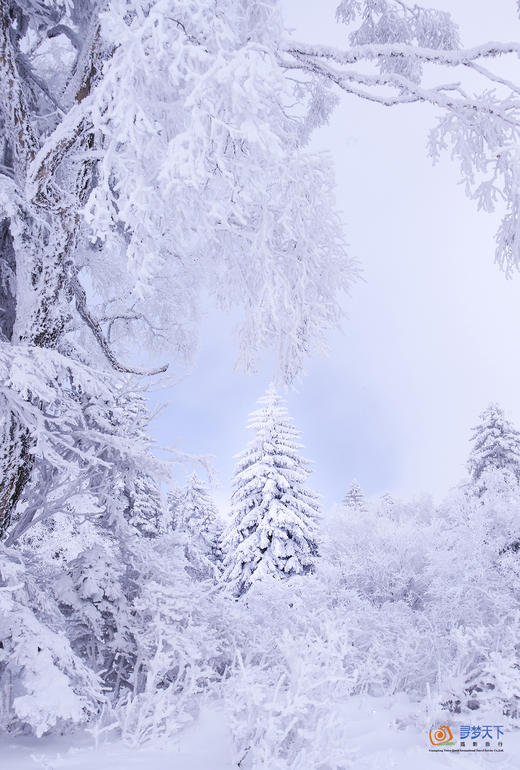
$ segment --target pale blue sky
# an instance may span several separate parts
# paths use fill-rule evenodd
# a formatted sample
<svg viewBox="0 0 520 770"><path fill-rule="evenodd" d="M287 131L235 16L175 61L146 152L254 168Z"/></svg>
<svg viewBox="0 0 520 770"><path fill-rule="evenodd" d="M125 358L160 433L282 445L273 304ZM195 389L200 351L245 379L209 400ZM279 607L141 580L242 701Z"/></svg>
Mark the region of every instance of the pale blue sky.
<svg viewBox="0 0 520 770"><path fill-rule="evenodd" d="M326 506L340 499L355 476L369 494L391 493L408 496L426 490L440 496L463 476L470 430L478 413L491 400L499 400L520 426L518 326L520 319L520 277L508 282L493 263L495 230L499 218L477 212L474 203L466 199L455 169L447 157L434 168L425 153L427 134L435 119L435 110L421 104L392 110L343 96L330 125L318 133L313 148L331 152L336 170L338 208L342 214L351 254L361 262L365 279L353 289L343 333L330 334L331 356L310 362L304 382L288 396L289 408L303 434L307 455L316 465L311 484L323 497ZM166 394L171 403L153 430L162 443L176 443L186 451L213 455L222 486L216 494L222 506L228 498L234 455L247 443L246 418L270 380L269 367L251 379L234 372L231 322L208 309L192 374ZM520 38L520 27L513 0L481 0L430 0L430 5L450 10L460 20L466 46L492 39ZM296 38L340 45L346 32L334 22L335 1L284 0L288 27L296 27Z"/></svg>

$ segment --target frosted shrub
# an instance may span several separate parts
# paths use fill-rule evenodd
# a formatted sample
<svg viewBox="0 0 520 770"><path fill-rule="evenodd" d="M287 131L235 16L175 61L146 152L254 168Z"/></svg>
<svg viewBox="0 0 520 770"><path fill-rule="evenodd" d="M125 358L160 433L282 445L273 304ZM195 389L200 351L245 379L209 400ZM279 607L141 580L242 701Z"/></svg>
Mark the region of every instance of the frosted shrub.
<svg viewBox="0 0 520 770"><path fill-rule="evenodd" d="M44 575L30 572L34 565L23 563L19 554L0 546L0 725L9 732L32 732L39 737L50 729L84 722L97 711L104 699L99 681L95 675L73 651L64 632L64 620L46 589Z"/></svg>
<svg viewBox="0 0 520 770"><path fill-rule="evenodd" d="M477 710L506 717L517 718L520 713L520 695L518 687L518 680L520 668L520 614L507 616L495 625L471 627L462 627L452 630L449 654L440 667L437 700L444 707L455 713L469 714Z"/></svg>
<svg viewBox="0 0 520 770"><path fill-rule="evenodd" d="M200 695L212 693L231 662L230 644L225 617L224 599L213 587L211 581L194 580L188 573L189 566L183 554L183 541L171 536L165 536L154 544L145 544L144 555L148 564L148 574L144 573L142 590L134 602L137 651L135 665L128 689L117 702L114 709L124 740L134 746L149 740L166 739L197 715Z"/></svg>
<svg viewBox="0 0 520 770"><path fill-rule="evenodd" d="M404 601L415 609L423 606L427 585L425 570L429 561L430 539L435 537L435 525L430 522L432 507L429 499L424 499L409 505L393 504L390 516L384 508L373 504L357 508L350 506L337 506L327 517L322 549L324 557L333 567L331 590L341 599L342 590L356 591L375 605L380 606L386 602Z"/></svg>
<svg viewBox="0 0 520 770"><path fill-rule="evenodd" d="M236 759L241 768L279 770L288 768L302 770L337 770L348 766L347 731L339 715L339 705L355 688L358 678L355 668L345 669L344 660L352 654L349 633L324 606L321 611L313 601L323 594L313 578L307 576L282 583L273 578L257 583L250 591L242 607L233 673L224 686L236 751ZM307 602L310 598L314 609L311 613Z"/></svg>

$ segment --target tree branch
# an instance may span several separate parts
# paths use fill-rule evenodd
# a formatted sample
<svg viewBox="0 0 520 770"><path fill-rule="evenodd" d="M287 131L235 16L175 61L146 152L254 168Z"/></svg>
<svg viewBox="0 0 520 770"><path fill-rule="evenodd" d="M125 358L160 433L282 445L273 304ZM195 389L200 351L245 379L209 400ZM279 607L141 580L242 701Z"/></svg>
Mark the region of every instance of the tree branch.
<svg viewBox="0 0 520 770"><path fill-rule="evenodd" d="M47 31L47 37L50 38L56 37L63 34L69 39L74 47L79 51L81 48L81 44L75 32L71 28L66 25L62 24L58 24L53 27Z"/></svg>
<svg viewBox="0 0 520 770"><path fill-rule="evenodd" d="M447 66L454 66L467 64L477 59L498 56L513 53L520 55L520 43L516 42L503 43L497 42L490 42L473 48L456 50L444 50L424 48L402 43L380 44L369 44L357 46L345 51L326 46L315 46L299 43L295 43L284 49L289 55L302 56L332 60L340 64L352 64L362 61L377 59L383 57L412 58L417 59L425 63L435 63Z"/></svg>
<svg viewBox="0 0 520 770"><path fill-rule="evenodd" d="M87 300L85 291L78 278L77 274L77 270L73 267L70 279L70 286L75 298L78 312L80 316L89 328L106 358L114 369L120 372L145 376L150 376L163 373L168 369L168 364L162 366L156 369L148 370L143 370L127 367L123 365L118 361L102 331L99 321L92 316L87 306Z"/></svg>
<svg viewBox="0 0 520 770"><path fill-rule="evenodd" d="M293 49L291 53L295 60L300 62L300 68L326 78L334 83L343 90L369 100L388 106L417 101L430 103L438 107L460 114L465 111L484 114L499 119L517 130L520 124L506 112L482 102L471 98L461 91L459 84L445 84L431 88L424 88L418 83L398 73L381 73L374 75L336 69L329 64L324 57L318 57ZM359 90L350 83L360 84L372 89L384 87L396 89L398 94L388 95ZM287 63L281 60L281 65L289 69L298 69L292 62ZM462 97L457 99L452 95L447 95L448 91L457 91ZM520 104L514 106L520 108Z"/></svg>

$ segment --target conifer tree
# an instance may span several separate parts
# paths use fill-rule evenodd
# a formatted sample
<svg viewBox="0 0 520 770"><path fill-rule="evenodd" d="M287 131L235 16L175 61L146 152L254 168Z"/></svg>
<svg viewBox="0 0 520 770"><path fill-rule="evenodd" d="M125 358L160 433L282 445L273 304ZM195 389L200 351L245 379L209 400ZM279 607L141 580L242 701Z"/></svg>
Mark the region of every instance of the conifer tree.
<svg viewBox="0 0 520 770"><path fill-rule="evenodd" d="M399 515L399 508L396 504L396 501L389 492L386 492L378 499L376 509L378 515L387 519L392 519Z"/></svg>
<svg viewBox="0 0 520 770"><path fill-rule="evenodd" d="M233 519L224 542L226 553L224 578L238 597L246 592L255 581L267 575L282 577L305 574L313 571L314 562L318 552L316 537L319 508L316 494L307 488L305 484L310 473L309 462L300 456L299 434L272 384L259 401L259 409L251 413L248 425L256 434L245 450L239 455L234 477L232 504Z"/></svg>
<svg viewBox="0 0 520 770"><path fill-rule="evenodd" d="M127 484L127 497L129 502L128 513L129 522L138 529L141 534L151 537L158 535L163 527L163 513L161 495L159 486L155 480L147 474L140 473Z"/></svg>
<svg viewBox="0 0 520 770"><path fill-rule="evenodd" d="M177 502L175 513L176 517L176 530L181 534L185 535L185 555L189 566L187 571L195 577L206 577L217 574L221 561L221 542L223 527L216 506L203 482L194 473L189 476Z"/></svg>
<svg viewBox="0 0 520 770"><path fill-rule="evenodd" d="M350 487L343 500L343 504L346 509L361 512L366 511L366 502L364 492L355 478L352 482Z"/></svg>
<svg viewBox="0 0 520 770"><path fill-rule="evenodd" d="M171 532L177 529L179 522L179 508L183 494L183 488L177 485L172 485L167 496L167 506L165 526L166 530Z"/></svg>
<svg viewBox="0 0 520 770"><path fill-rule="evenodd" d="M483 476L490 471L500 471L511 476L520 482L520 434L505 416L503 411L497 403L492 403L480 414L479 422L473 430L472 440L473 444L468 463L468 468L472 482L479 487L485 486Z"/></svg>

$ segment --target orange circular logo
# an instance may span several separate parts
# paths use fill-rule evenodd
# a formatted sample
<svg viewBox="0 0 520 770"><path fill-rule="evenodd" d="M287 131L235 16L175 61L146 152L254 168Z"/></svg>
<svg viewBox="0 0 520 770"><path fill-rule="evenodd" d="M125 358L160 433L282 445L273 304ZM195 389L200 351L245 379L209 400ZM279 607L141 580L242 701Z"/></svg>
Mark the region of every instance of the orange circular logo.
<svg viewBox="0 0 520 770"><path fill-rule="evenodd" d="M453 740L453 736L451 730L446 724L433 730L430 730L429 734L432 745L436 746L444 744L449 742Z"/></svg>

